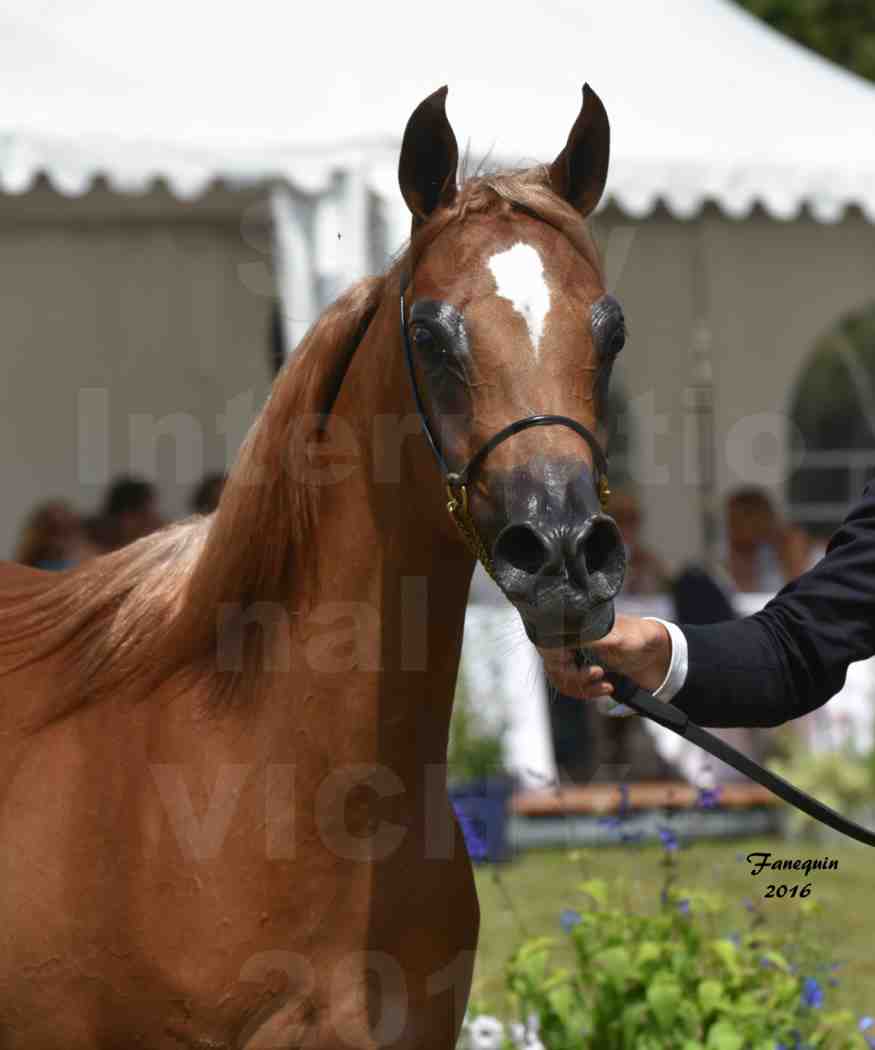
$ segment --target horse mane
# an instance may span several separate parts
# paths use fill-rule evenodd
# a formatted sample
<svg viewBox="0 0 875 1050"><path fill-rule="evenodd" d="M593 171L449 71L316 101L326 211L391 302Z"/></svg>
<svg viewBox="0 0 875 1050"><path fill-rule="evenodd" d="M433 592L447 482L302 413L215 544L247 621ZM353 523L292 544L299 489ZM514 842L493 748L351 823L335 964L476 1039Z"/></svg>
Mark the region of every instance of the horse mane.
<svg viewBox="0 0 875 1050"><path fill-rule="evenodd" d="M315 560L307 555L316 540L320 487L298 480L284 467L287 451L302 448L293 428L303 419L320 417L333 403L351 359L386 295L396 296L402 276L411 274L421 254L445 228L477 212L522 210L561 230L601 275L599 255L584 219L551 189L547 167L466 177L452 203L415 229L411 240L384 274L359 281L322 313L280 371L264 408L245 438L216 510L210 517L194 517L66 572L47 574L40 589L28 588L25 597L0 593L0 689L4 675L57 655L64 679L57 682L48 722L65 716L84 703L114 695L141 698L174 681L180 690L202 683L211 708L250 702L269 676L263 674L271 648L287 630L290 601L318 594ZM240 656L231 667L222 657L222 645ZM257 606L261 638L250 615Z"/></svg>

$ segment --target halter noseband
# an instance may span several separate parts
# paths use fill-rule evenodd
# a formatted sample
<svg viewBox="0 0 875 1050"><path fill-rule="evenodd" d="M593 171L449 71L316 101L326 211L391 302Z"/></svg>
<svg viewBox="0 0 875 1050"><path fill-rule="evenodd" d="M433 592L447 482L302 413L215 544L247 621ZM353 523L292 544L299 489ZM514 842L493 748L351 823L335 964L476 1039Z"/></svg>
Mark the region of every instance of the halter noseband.
<svg viewBox="0 0 875 1050"><path fill-rule="evenodd" d="M489 575L495 580L495 575L491 557L480 536L469 512L467 486L471 477L485 459L499 444L518 433L532 426L561 425L573 430L586 441L592 453L596 489L602 509L606 508L610 493L608 482L608 463L606 455L594 434L582 424L571 418L560 415L537 414L513 422L488 439L460 470L451 470L431 429L416 379L411 345L407 329L404 293L405 279L402 275L400 294L400 328L407 366L417 411L423 431L444 477L448 499L447 509L469 549L482 564Z"/></svg>

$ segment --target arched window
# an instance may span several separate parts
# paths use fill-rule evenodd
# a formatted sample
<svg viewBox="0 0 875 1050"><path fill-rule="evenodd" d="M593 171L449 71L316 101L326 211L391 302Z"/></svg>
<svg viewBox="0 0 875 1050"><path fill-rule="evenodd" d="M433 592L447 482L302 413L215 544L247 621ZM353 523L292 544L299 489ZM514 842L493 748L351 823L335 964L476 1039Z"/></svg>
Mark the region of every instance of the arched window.
<svg viewBox="0 0 875 1050"><path fill-rule="evenodd" d="M844 319L818 341L798 381L791 401L789 449L793 468L787 484L787 502L793 520L819 534L830 533L845 516L849 505L858 498L867 480L875 475L875 304L865 310Z"/></svg>

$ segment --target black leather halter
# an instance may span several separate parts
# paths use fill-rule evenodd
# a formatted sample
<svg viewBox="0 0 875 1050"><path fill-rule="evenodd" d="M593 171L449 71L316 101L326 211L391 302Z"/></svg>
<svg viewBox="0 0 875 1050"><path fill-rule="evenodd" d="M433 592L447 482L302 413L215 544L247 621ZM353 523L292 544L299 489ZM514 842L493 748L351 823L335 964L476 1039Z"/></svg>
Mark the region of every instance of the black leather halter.
<svg viewBox="0 0 875 1050"><path fill-rule="evenodd" d="M404 294L405 279L402 275L400 294L400 332L415 403L422 429L443 475L448 497L447 508L470 550L494 580L495 576L490 554L482 540L468 510L467 486L472 476L491 452L504 441L528 428L536 426L561 425L573 430L583 438L589 446L592 456L595 488L602 508L606 506L610 493L607 476L608 470L607 456L593 433L585 426L572 418L560 415L538 414L515 421L502 429L483 444L459 470L451 470L431 428L416 378L409 334L407 328Z"/></svg>
<svg viewBox="0 0 875 1050"><path fill-rule="evenodd" d="M494 579L491 558L468 511L467 484L488 454L504 441L529 427L561 424L573 430L587 442L592 454L595 486L604 509L610 493L607 481L607 458L597 439L588 428L571 418L559 415L533 415L511 423L485 442L460 470L451 471L431 429L416 379L405 311L404 280L402 276L400 299L400 328L407 366L420 423L445 480L448 498L447 507L470 550ZM626 678L612 676L615 683L615 698L641 715L694 743L713 756L728 764L798 809L842 834L868 845L875 846L875 834L838 813L760 765L716 736L694 723L679 707L658 700ZM593 662L584 651L577 649L576 658L579 667Z"/></svg>

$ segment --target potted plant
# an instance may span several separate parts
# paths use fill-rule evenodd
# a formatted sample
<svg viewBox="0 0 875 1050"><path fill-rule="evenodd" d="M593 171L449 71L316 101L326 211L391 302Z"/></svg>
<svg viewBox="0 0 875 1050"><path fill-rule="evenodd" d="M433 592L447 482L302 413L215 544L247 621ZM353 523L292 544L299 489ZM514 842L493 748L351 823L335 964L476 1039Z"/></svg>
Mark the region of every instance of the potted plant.
<svg viewBox="0 0 875 1050"><path fill-rule="evenodd" d="M455 696L448 748L448 766L449 796L463 829L470 856L477 862L507 860L510 854L507 838L507 822L508 804L513 788L513 781L507 771L504 760L506 723L488 719L476 706L466 685L464 675L460 672Z"/></svg>

